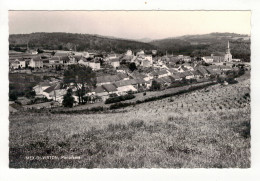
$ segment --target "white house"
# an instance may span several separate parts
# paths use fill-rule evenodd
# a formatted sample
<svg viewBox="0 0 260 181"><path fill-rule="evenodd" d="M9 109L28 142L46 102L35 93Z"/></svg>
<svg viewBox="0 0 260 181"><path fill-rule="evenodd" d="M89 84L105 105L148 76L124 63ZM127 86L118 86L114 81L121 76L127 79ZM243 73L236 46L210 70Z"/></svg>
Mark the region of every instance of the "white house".
<svg viewBox="0 0 260 181"><path fill-rule="evenodd" d="M88 62L88 65L86 65L90 67L94 70L99 70L100 68L100 62Z"/></svg>
<svg viewBox="0 0 260 181"><path fill-rule="evenodd" d="M39 84L33 87L34 92L35 90L36 95L43 95L43 91L50 87L51 86L49 82L40 82Z"/></svg>
<svg viewBox="0 0 260 181"><path fill-rule="evenodd" d="M61 103L62 103L63 97L66 94L67 90L65 89L61 89L61 85L60 84L57 84L53 85L49 87L43 91L43 95L48 99L54 99L52 100L57 101Z"/></svg>
<svg viewBox="0 0 260 181"><path fill-rule="evenodd" d="M26 61L20 58L16 58L18 59L15 59L15 61L11 63L11 68L15 69L24 68L26 67Z"/></svg>
<svg viewBox="0 0 260 181"><path fill-rule="evenodd" d="M207 63L212 63L213 61L213 57L211 56L204 56L206 57L202 57L202 60Z"/></svg>
<svg viewBox="0 0 260 181"><path fill-rule="evenodd" d="M29 63L29 67L36 68L42 68L43 66L43 62L40 57L35 57L31 59Z"/></svg>
<svg viewBox="0 0 260 181"><path fill-rule="evenodd" d="M117 58L113 59L112 60L111 58L110 63L114 68L116 68L120 66L119 59Z"/></svg>
<svg viewBox="0 0 260 181"><path fill-rule="evenodd" d="M132 56L133 54L131 50L127 50L126 55L127 56Z"/></svg>
<svg viewBox="0 0 260 181"><path fill-rule="evenodd" d="M88 62L86 58L82 57L78 62L78 64L79 64L83 65L88 66Z"/></svg>
<svg viewBox="0 0 260 181"><path fill-rule="evenodd" d="M145 54L143 50L142 50L138 52L137 51L136 56L143 55Z"/></svg>
<svg viewBox="0 0 260 181"><path fill-rule="evenodd" d="M240 62L242 60L240 59L232 59L233 62Z"/></svg>

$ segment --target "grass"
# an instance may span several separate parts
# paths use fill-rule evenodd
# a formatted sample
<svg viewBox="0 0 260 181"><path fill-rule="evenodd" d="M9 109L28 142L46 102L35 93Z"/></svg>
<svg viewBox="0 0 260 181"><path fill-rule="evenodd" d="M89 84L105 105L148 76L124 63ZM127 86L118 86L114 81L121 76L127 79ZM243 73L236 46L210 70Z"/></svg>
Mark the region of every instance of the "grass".
<svg viewBox="0 0 260 181"><path fill-rule="evenodd" d="M15 168L25 167L26 168L40 168L44 167L53 168L77 167L92 168L172 168L194 168L198 167L209 168L221 168L234 167L245 168L250 167L250 117L247 110L235 110L227 112L221 112L195 113L192 116L188 115L178 115L174 114L160 119L152 114L148 120L136 119L132 119L128 116L124 119L118 115L98 115L99 121L90 115L73 116L65 115L50 115L50 117L38 116L37 121L33 119L36 115L23 116L19 118L10 117L10 167ZM80 160L69 160L65 159L51 160L28 160L25 156L80 156Z"/></svg>

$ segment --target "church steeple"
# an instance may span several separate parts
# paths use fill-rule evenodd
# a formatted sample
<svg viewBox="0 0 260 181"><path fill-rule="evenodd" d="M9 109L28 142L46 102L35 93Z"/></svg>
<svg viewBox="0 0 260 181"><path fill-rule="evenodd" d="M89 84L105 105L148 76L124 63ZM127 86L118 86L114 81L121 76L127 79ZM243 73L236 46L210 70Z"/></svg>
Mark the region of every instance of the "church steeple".
<svg viewBox="0 0 260 181"><path fill-rule="evenodd" d="M229 42L228 40L228 45L226 50L226 54L230 54L230 51Z"/></svg>

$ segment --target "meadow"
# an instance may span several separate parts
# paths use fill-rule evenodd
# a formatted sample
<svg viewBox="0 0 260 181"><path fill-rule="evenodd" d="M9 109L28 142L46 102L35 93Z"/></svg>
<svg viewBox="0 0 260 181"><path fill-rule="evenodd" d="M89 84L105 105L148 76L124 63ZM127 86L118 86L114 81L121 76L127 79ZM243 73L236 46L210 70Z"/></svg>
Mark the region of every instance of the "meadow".
<svg viewBox="0 0 260 181"><path fill-rule="evenodd" d="M86 114L72 114L30 113L19 113L9 116L10 123L9 128L10 133L9 156L11 168L232 168L250 168L250 80L241 78L237 84L223 86L218 84L206 88L160 100L139 104L120 109L118 113ZM77 159L70 159L73 155Z"/></svg>

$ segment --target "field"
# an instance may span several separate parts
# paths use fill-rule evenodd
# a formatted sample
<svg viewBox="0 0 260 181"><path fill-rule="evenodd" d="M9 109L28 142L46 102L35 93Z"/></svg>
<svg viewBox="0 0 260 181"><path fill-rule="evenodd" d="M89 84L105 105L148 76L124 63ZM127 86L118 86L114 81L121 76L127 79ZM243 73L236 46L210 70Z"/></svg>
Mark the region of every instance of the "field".
<svg viewBox="0 0 260 181"><path fill-rule="evenodd" d="M250 168L250 80L247 75L238 79L239 83L226 86L216 85L192 92L156 101L136 105L120 109L118 113L92 114L60 114L34 113L10 115L10 152L10 167L15 168L109 168L231 168Z"/></svg>

